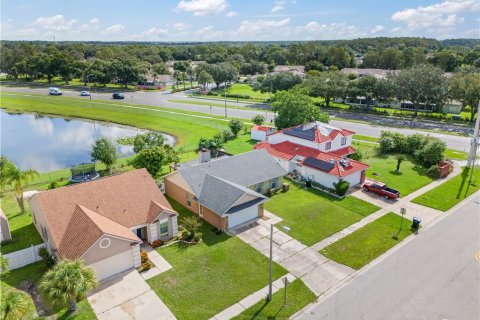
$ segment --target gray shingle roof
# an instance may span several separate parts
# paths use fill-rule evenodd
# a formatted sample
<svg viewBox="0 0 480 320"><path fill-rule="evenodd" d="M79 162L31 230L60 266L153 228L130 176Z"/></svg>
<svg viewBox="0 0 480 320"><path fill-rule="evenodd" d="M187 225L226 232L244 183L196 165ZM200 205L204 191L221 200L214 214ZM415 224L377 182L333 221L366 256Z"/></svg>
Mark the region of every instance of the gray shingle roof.
<svg viewBox="0 0 480 320"><path fill-rule="evenodd" d="M207 174L209 174L219 178L245 187L249 187L262 182L283 176L287 173L264 149L257 150L234 156L220 159L189 167L179 169L178 171L192 189L196 196L200 197L204 180Z"/></svg>
<svg viewBox="0 0 480 320"><path fill-rule="evenodd" d="M266 199L264 196L252 190L242 186L206 173L203 185L198 201L203 205L219 215L226 213L238 200L246 194L249 194L256 197L261 200Z"/></svg>

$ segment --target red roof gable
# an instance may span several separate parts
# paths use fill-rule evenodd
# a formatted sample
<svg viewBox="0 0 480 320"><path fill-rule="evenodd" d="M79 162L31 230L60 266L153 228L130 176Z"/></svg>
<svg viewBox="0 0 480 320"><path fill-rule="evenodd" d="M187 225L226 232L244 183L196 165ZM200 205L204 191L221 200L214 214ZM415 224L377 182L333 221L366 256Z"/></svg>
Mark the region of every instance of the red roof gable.
<svg viewBox="0 0 480 320"><path fill-rule="evenodd" d="M252 130L267 132L272 129L273 129L272 127L264 126L262 126L256 125L252 127Z"/></svg>
<svg viewBox="0 0 480 320"><path fill-rule="evenodd" d="M347 146L347 147L335 150L329 153L339 156L347 156L356 152L356 149L350 146Z"/></svg>
<svg viewBox="0 0 480 320"><path fill-rule="evenodd" d="M305 158L311 157L328 162L335 161L335 165L332 170L331 170L326 173L339 177L344 177L359 171L367 169L368 165L354 160L350 160L349 165L345 167L338 163L342 158L342 157L332 153L328 153L317 150L316 149L304 146L287 141L276 144L271 144L267 142L261 142L254 146L254 150L265 149L271 156L288 160L289 160L296 156L301 156ZM313 169L320 170L315 168Z"/></svg>

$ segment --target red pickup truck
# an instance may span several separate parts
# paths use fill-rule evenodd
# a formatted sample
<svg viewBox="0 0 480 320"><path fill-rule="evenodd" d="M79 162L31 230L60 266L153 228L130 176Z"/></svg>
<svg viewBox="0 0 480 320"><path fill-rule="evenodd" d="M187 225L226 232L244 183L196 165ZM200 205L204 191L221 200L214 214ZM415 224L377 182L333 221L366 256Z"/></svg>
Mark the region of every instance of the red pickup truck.
<svg viewBox="0 0 480 320"><path fill-rule="evenodd" d="M362 188L366 191L375 193L385 198L386 199L396 199L400 198L400 192L397 190L387 187L387 185L383 183L375 181L368 181L363 184Z"/></svg>

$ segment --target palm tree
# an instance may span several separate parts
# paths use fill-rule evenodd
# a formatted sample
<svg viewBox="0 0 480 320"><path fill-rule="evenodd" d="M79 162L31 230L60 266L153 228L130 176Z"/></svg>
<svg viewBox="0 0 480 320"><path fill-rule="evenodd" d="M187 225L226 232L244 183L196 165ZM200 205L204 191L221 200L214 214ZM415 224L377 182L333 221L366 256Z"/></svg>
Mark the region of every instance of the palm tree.
<svg viewBox="0 0 480 320"><path fill-rule="evenodd" d="M15 192L16 199L23 214L25 212L24 197L23 199L24 188L28 183L32 179L39 176L39 173L35 170L29 169L22 171L12 162L6 157L2 156L0 162L0 167L1 175L0 182L2 189L7 185L13 184Z"/></svg>
<svg viewBox="0 0 480 320"><path fill-rule="evenodd" d="M2 320L7 320L22 319L27 313L29 309L29 305L28 301L23 293L15 289L9 289L2 295L1 312L1 316Z"/></svg>
<svg viewBox="0 0 480 320"><path fill-rule="evenodd" d="M57 264L43 276L38 287L47 302L52 306L59 306L63 307L68 306L69 311L75 311L77 308L77 302L86 298L88 292L98 285L94 272L91 268L85 266L81 260L62 260Z"/></svg>
<svg viewBox="0 0 480 320"><path fill-rule="evenodd" d="M186 74L190 82L191 86L190 88L192 89L193 87L193 81L195 73L192 67L191 66L188 66L187 70L186 68Z"/></svg>

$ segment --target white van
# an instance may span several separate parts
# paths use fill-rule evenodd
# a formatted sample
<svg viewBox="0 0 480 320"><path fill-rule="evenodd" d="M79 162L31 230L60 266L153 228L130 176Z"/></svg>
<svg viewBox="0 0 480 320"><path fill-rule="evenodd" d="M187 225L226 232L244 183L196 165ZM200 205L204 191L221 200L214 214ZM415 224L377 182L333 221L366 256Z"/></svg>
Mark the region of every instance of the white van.
<svg viewBox="0 0 480 320"><path fill-rule="evenodd" d="M58 88L54 87L49 87L51 88L48 88L50 96L51 95L61 95L64 93Z"/></svg>

